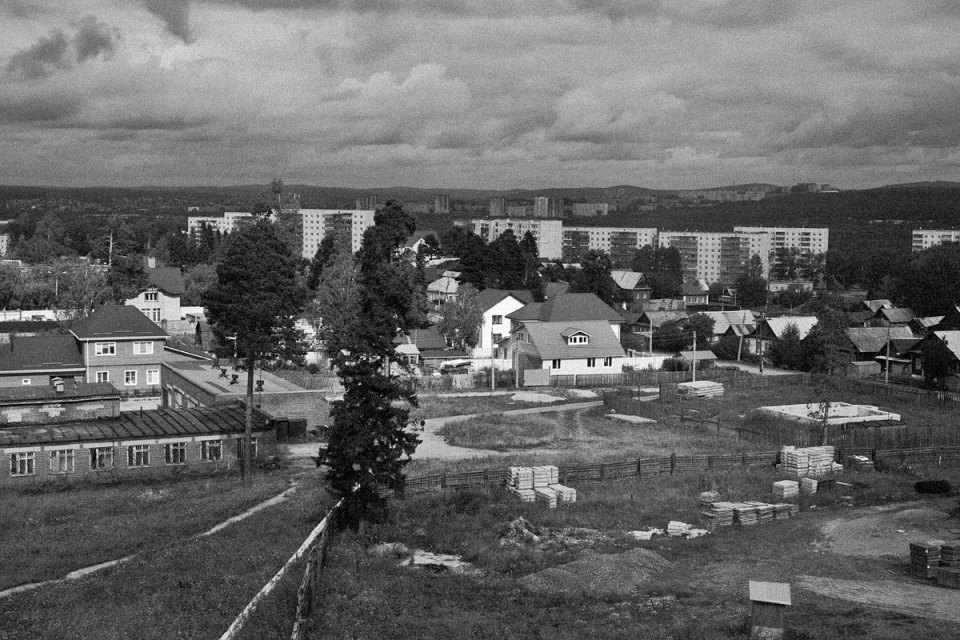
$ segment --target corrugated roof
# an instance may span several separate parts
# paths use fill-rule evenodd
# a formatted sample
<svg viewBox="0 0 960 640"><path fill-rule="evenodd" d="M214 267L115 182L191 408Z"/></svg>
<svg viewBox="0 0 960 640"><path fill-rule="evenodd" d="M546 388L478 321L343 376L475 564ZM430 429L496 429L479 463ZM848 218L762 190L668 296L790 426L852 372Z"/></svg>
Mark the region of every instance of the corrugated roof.
<svg viewBox="0 0 960 640"><path fill-rule="evenodd" d="M774 318L766 318L764 322L766 326L767 332L758 327L758 332L762 333L764 338L769 338L773 337L779 339L782 335L784 330L791 324L796 325L799 331L800 340L804 339L811 329L817 324L818 320L815 316L782 316Z"/></svg>
<svg viewBox="0 0 960 640"><path fill-rule="evenodd" d="M647 287L642 273L629 270L611 270L610 275L619 288L630 291L640 288Z"/></svg>
<svg viewBox="0 0 960 640"><path fill-rule="evenodd" d="M877 353L885 346L888 339L913 339L913 332L907 327L894 326L890 327L852 327L845 330L847 336L860 353Z"/></svg>
<svg viewBox="0 0 960 640"><path fill-rule="evenodd" d="M877 313L877 317L883 318L892 323L898 323L905 324L917 317L917 315L911 308L882 308Z"/></svg>
<svg viewBox="0 0 960 640"><path fill-rule="evenodd" d="M135 307L124 305L106 304L99 308L90 315L74 322L70 330L79 340L151 338L166 338L167 334Z"/></svg>
<svg viewBox="0 0 960 640"><path fill-rule="evenodd" d="M791 606L791 595L790 584L785 583L762 582L749 580L749 597L751 601Z"/></svg>
<svg viewBox="0 0 960 640"><path fill-rule="evenodd" d="M11 428L0 428L0 447L12 447L93 442L223 434L227 435L243 433L245 425L245 411L240 405L216 409L195 409L179 411L164 409L122 413L116 418L72 422L53 425L21 425ZM264 431L269 429L265 414L254 410L253 431Z"/></svg>
<svg viewBox="0 0 960 640"><path fill-rule="evenodd" d="M176 267L158 267L156 268L147 268L145 271L149 284L170 295L176 296L183 295L186 290L185 282L180 268Z"/></svg>
<svg viewBox="0 0 960 640"><path fill-rule="evenodd" d="M575 359L597 357L622 357L626 354L609 323L601 320L577 322L574 326L567 322L536 322L523 325L522 329L528 333L532 344L542 360L563 359ZM588 344L569 345L564 334L572 329L576 332L584 332L590 336Z"/></svg>
<svg viewBox="0 0 960 640"><path fill-rule="evenodd" d="M0 372L9 373L32 371L56 372L75 371L84 372L84 364L79 344L72 335L48 334L35 336L12 336L9 344L0 348Z"/></svg>

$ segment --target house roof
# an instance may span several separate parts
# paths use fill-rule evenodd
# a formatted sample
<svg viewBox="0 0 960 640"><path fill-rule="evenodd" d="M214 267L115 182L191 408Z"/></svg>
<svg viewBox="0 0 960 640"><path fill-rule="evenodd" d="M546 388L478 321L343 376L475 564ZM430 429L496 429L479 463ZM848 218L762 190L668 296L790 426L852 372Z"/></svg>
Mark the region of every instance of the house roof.
<svg viewBox="0 0 960 640"><path fill-rule="evenodd" d="M600 320L610 323L620 323L624 321L623 317L613 309L604 303L594 293L564 293L556 296L542 303L531 303L506 316L512 319L524 322L530 321L551 322L578 322Z"/></svg>
<svg viewBox="0 0 960 640"><path fill-rule="evenodd" d="M641 301L643 311L662 311L669 310L673 311L686 309L686 305L684 301L679 299L664 298Z"/></svg>
<svg viewBox="0 0 960 640"><path fill-rule="evenodd" d="M0 372L11 374L19 372L64 372L68 371L83 372L85 368L79 344L73 336L60 334L32 336L12 336L9 344L0 347Z"/></svg>
<svg viewBox="0 0 960 640"><path fill-rule="evenodd" d="M691 283L684 283L681 288L682 295L687 296L694 296L707 295L708 291L703 289L700 285Z"/></svg>
<svg viewBox="0 0 960 640"><path fill-rule="evenodd" d="M960 359L960 330L950 330L948 331L934 331L931 335L933 336L945 345L950 352L958 359ZM927 339L931 339L929 335Z"/></svg>
<svg viewBox="0 0 960 640"><path fill-rule="evenodd" d="M568 292L570 287L569 283L560 281L558 282L549 282L544 284L544 296L547 300L560 294L564 294Z"/></svg>
<svg viewBox="0 0 960 640"><path fill-rule="evenodd" d="M892 323L900 323L905 324L918 316L911 308L901 308L895 307L893 308L881 308L877 313L877 317L885 319Z"/></svg>
<svg viewBox="0 0 960 640"><path fill-rule="evenodd" d="M7 321L0 321L0 333L38 333L48 331L56 331L59 327L59 322L52 320L9 320Z"/></svg>
<svg viewBox="0 0 960 640"><path fill-rule="evenodd" d="M621 289L631 291L640 288L648 288L642 273L629 270L611 270L610 274L617 286Z"/></svg>
<svg viewBox="0 0 960 640"><path fill-rule="evenodd" d="M185 437L220 434L227 435L243 433L245 424L245 410L240 405L215 409L170 410L164 409L122 413L116 418L70 422L53 425L43 425L29 426L20 424L11 428L0 427L0 447L32 446L50 444L68 444L156 438ZM253 431L264 431L270 429L264 413L254 409Z"/></svg>
<svg viewBox="0 0 960 640"><path fill-rule="evenodd" d="M872 319L876 314L867 309L851 311L845 313L847 320L850 325L860 325Z"/></svg>
<svg viewBox="0 0 960 640"><path fill-rule="evenodd" d="M530 337L530 343L542 360L563 359L578 359L594 357L624 357L625 353L610 324L604 320L580 321L573 325L567 322L535 322L521 325ZM568 345L564 332L575 331L589 334L590 338L587 344Z"/></svg>
<svg viewBox="0 0 960 640"><path fill-rule="evenodd" d="M179 267L157 267L144 269L150 286L153 286L169 295L174 296L183 295L186 290L185 281Z"/></svg>
<svg viewBox="0 0 960 640"><path fill-rule="evenodd" d="M671 310L669 311L647 311L643 313L638 321L641 327L652 325L654 328L658 328L669 322L679 321L687 318L689 314L684 310Z"/></svg>
<svg viewBox="0 0 960 640"><path fill-rule="evenodd" d="M394 344L413 344L421 351L432 349L445 349L447 346L447 342L444 336L440 332L436 324L429 327L421 329L413 329L407 334L400 334L394 340Z"/></svg>
<svg viewBox="0 0 960 640"><path fill-rule="evenodd" d="M893 338L889 341L890 345L891 357L904 355L910 352L921 340L921 338L911 337L913 338ZM881 347L879 352L881 356L884 356L886 351L886 343Z"/></svg>
<svg viewBox="0 0 960 640"><path fill-rule="evenodd" d="M770 332L763 331L762 327L758 327L757 331L762 333L764 338L772 337L779 339L788 325L792 324L796 325L799 330L799 336L801 340L806 337L810 330L817 324L818 320L816 316L782 316L773 318L766 318L763 323Z"/></svg>
<svg viewBox="0 0 960 640"><path fill-rule="evenodd" d="M859 353L877 353L886 345L888 338L907 339L913 339L912 331L907 327L851 327L844 331Z"/></svg>
<svg viewBox="0 0 960 640"><path fill-rule="evenodd" d="M427 289L428 292L443 294L456 294L459 289L459 282L453 277L444 275L438 279L428 284Z"/></svg>
<svg viewBox="0 0 960 640"><path fill-rule="evenodd" d="M753 333L756 329L756 324L730 324L724 334L725 335L731 335L735 337L747 336Z"/></svg>
<svg viewBox="0 0 960 640"><path fill-rule="evenodd" d="M205 360L216 360L215 356L199 347L187 343L177 338L169 338L164 345L164 350L182 354L193 358Z"/></svg>
<svg viewBox="0 0 960 640"><path fill-rule="evenodd" d="M30 404L52 400L63 401L78 401L89 399L103 398L105 396L120 397L120 392L110 383L82 383L64 382L63 392L57 392L53 387L48 385L10 387L0 388L0 405L5 406L9 405Z"/></svg>
<svg viewBox="0 0 960 640"><path fill-rule="evenodd" d="M723 335L732 324L742 325L747 324L754 325L756 321L752 310L726 310L724 311L715 311L701 312L695 315L703 315L711 318L714 322L714 327L713 331L714 335Z"/></svg>
<svg viewBox="0 0 960 640"><path fill-rule="evenodd" d="M927 317L917 317L912 319L912 322L919 327L926 329L938 325L942 321L945 316L929 316Z"/></svg>
<svg viewBox="0 0 960 640"><path fill-rule="evenodd" d="M696 358L696 361L711 361L719 359L712 351L705 349L699 349L695 352L692 350L679 351L679 357L683 358L683 359L692 361Z"/></svg>
<svg viewBox="0 0 960 640"><path fill-rule="evenodd" d="M107 338L120 339L147 338L166 338L167 334L135 307L126 305L106 304L97 309L90 315L74 322L71 328L71 333L80 341L98 340Z"/></svg>
<svg viewBox="0 0 960 640"><path fill-rule="evenodd" d="M507 297L512 296L522 303L527 304L534 302L532 294L529 290L513 290L485 289L477 294L477 300L481 310L486 311Z"/></svg>
<svg viewBox="0 0 960 640"><path fill-rule="evenodd" d="M875 300L863 300L862 303L865 307L875 314L882 308L893 307L893 303L888 299L877 299Z"/></svg>

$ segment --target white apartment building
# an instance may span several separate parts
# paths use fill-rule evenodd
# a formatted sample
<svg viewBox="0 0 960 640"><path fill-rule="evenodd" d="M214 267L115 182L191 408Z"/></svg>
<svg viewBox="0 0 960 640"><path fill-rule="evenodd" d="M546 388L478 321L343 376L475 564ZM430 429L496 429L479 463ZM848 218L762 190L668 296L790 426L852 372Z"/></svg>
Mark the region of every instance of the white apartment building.
<svg viewBox="0 0 960 640"><path fill-rule="evenodd" d="M960 230L916 229L912 231L912 251L916 252L924 250L937 245L952 243L960 243Z"/></svg>
<svg viewBox="0 0 960 640"><path fill-rule="evenodd" d="M471 223L473 232L488 242L492 242L507 230L511 230L518 241L522 240L526 232L530 231L537 243L540 258L550 260L562 258L563 240L563 229L561 220L517 219L473 219Z"/></svg>
<svg viewBox="0 0 960 640"><path fill-rule="evenodd" d="M661 248L676 247L680 253L685 281L701 280L707 283L719 282L732 283L740 276L754 255L760 256L764 278L769 276L770 233L732 232L694 232L660 231L657 238L658 244Z"/></svg>
<svg viewBox="0 0 960 640"><path fill-rule="evenodd" d="M564 259L574 261L579 259L582 254L589 250L596 250L605 252L615 264L624 264L629 262L633 257L637 249L646 245L656 246L657 238L657 228L598 227L590 226L563 227L563 245Z"/></svg>
<svg viewBox="0 0 960 640"><path fill-rule="evenodd" d="M223 216L192 216L188 217L187 230L189 235L194 236L200 232L203 226L208 226L215 231L219 231L223 234L230 233L234 231L239 220L250 219L254 216L248 212L224 212Z"/></svg>
<svg viewBox="0 0 960 640"><path fill-rule="evenodd" d="M302 257L310 260L314 257L321 242L328 232L332 232L338 240L346 247L348 242L351 253L356 253L361 247L363 235L366 229L374 224L375 210L311 209L299 209L302 219Z"/></svg>
<svg viewBox="0 0 960 640"><path fill-rule="evenodd" d="M758 227L736 226L733 231L748 233L770 233L770 247L773 251L783 248L797 248L803 253L816 254L827 253L829 241L829 228L818 228Z"/></svg>
<svg viewBox="0 0 960 640"><path fill-rule="evenodd" d="M609 211L609 203L572 203L572 215L575 217L590 217L607 216Z"/></svg>

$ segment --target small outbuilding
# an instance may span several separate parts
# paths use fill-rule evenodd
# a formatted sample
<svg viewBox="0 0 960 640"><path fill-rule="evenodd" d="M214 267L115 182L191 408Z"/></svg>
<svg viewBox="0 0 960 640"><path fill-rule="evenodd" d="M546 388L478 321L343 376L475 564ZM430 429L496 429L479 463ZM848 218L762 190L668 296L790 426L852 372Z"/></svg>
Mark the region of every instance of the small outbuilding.
<svg viewBox="0 0 960 640"><path fill-rule="evenodd" d="M751 602L751 640L778 640L784 638L784 614L786 607L791 606L790 584L786 583L762 582L750 580L749 585L749 595Z"/></svg>

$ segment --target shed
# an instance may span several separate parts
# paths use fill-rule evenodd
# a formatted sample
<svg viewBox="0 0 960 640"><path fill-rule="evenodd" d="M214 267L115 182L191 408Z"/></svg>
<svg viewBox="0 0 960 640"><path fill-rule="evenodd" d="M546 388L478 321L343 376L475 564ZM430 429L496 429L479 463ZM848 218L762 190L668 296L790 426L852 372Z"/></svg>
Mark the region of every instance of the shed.
<svg viewBox="0 0 960 640"><path fill-rule="evenodd" d="M786 583L761 582L749 580L749 595L751 602L751 639L775 640L784 638L784 612L786 607L791 605L790 585Z"/></svg>

